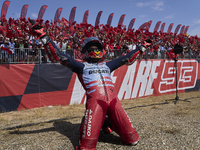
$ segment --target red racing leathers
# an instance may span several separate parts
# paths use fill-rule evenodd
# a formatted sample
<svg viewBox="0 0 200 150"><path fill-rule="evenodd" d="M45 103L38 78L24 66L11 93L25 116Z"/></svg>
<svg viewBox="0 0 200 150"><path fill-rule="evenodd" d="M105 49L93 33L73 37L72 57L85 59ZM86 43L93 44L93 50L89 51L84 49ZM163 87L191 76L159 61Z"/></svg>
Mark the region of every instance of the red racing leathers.
<svg viewBox="0 0 200 150"><path fill-rule="evenodd" d="M139 141L139 137L132 124L128 116L122 107L116 93L115 88L110 75L112 71L125 64L129 65L133 63L139 54L141 49L140 46L126 55L107 62L94 63L86 62L85 63L79 62L64 54L58 49L48 36L44 36L41 40L44 46L46 51L49 58L52 62L58 62L67 67L77 74L80 81L85 90L87 95L85 116L82 122L80 129L79 145L78 148L81 149L92 149L90 150L96 149L97 142L100 131L105 120L105 116L107 115L110 123L112 124L112 128L121 138L125 143L130 144L134 144Z"/></svg>

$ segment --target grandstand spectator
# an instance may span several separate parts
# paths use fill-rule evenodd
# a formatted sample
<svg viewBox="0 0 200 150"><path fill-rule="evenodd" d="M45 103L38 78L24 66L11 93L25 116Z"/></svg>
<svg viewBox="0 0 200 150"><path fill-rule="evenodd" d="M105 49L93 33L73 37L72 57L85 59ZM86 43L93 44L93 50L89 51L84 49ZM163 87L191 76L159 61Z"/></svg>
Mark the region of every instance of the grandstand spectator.
<svg viewBox="0 0 200 150"><path fill-rule="evenodd" d="M148 32L144 30L127 30L123 27L119 28L120 27L113 27L106 25L100 25L99 27L95 27L90 24L75 24L71 27L67 26L68 25L62 26L57 26L53 23L45 22L45 25L42 21L38 21L39 23L44 25L48 35L52 38L55 43L59 48L63 49L63 53L65 53L65 49L66 43L62 45L64 39L67 37L70 45L71 49L77 49L77 42L79 46L87 36L91 36L98 37L102 42L105 46L108 42L110 48L107 50L109 55L108 59L113 59L111 47L112 48L113 45L116 50L116 45L120 46L126 50L126 44L130 51L132 43L134 43L134 47L140 45L140 43L144 38L149 37L154 38L154 44L158 42L157 47L153 46L153 49L150 49L149 54L149 58L160 58L164 59L166 51L169 49L165 47L167 40L172 47L176 44L182 45L185 49L184 53L180 54L180 58L199 58L199 46L200 41L199 37L195 36L190 36L186 34L182 35L178 35L158 32L154 33ZM0 23L7 29L0 31L0 44L2 44L5 37L9 38L14 37L23 41L29 40L30 38L29 34L27 33L30 25L27 20L13 19L14 26L7 21L8 20L4 20ZM16 53L17 61L22 60L20 61L25 61L27 55L31 57L31 56L27 50L23 51L24 47L22 43L18 44L17 45L18 41L15 41L16 48L21 48L20 51L16 49ZM114 59L120 55L119 49L114 51ZM110 39L109 43L106 39ZM190 43L190 49L188 46Z"/></svg>
<svg viewBox="0 0 200 150"><path fill-rule="evenodd" d="M61 41L61 49L64 54L66 54L67 44L68 42L66 38L63 38Z"/></svg>
<svg viewBox="0 0 200 150"><path fill-rule="evenodd" d="M191 58L191 52L190 48L192 48L188 45L189 46L184 46L183 48L184 58Z"/></svg>
<svg viewBox="0 0 200 150"><path fill-rule="evenodd" d="M81 46L80 45L80 44L76 42L74 45L74 49L79 50Z"/></svg>
<svg viewBox="0 0 200 150"><path fill-rule="evenodd" d="M158 42L154 42L153 47L153 53L152 58L155 59L158 57L158 51L159 47Z"/></svg>
<svg viewBox="0 0 200 150"><path fill-rule="evenodd" d="M120 57L118 56L122 56L121 49L122 49L118 42L116 42L115 45L114 50L115 48L115 58Z"/></svg>
<svg viewBox="0 0 200 150"><path fill-rule="evenodd" d="M40 43L42 43L37 40L36 39L33 45L32 58L33 63L34 62L39 61L39 60L38 56L40 52L39 52L42 48Z"/></svg>
<svg viewBox="0 0 200 150"><path fill-rule="evenodd" d="M11 59L10 62L16 62L16 58L15 45L14 38L13 36L10 40L11 48L10 49L12 52L13 53L9 55L11 55Z"/></svg>
<svg viewBox="0 0 200 150"><path fill-rule="evenodd" d="M71 50L73 48L69 45L71 44L68 42L66 48L67 50Z"/></svg>
<svg viewBox="0 0 200 150"><path fill-rule="evenodd" d="M113 60L114 58L114 43L110 43L112 44L109 44L108 48L109 50L109 60Z"/></svg>
<svg viewBox="0 0 200 150"><path fill-rule="evenodd" d="M48 58L45 50L43 46L44 45L41 45L41 49L42 59L42 63L48 63L49 59Z"/></svg>
<svg viewBox="0 0 200 150"><path fill-rule="evenodd" d="M4 38L2 34L0 34L0 45L4 43Z"/></svg>
<svg viewBox="0 0 200 150"><path fill-rule="evenodd" d="M165 43L162 41L159 45L160 53L161 55L161 59L165 59L165 54L166 50L165 47Z"/></svg>
<svg viewBox="0 0 200 150"><path fill-rule="evenodd" d="M193 58L196 59L198 58L198 48L194 47L193 50L192 55L193 53Z"/></svg>
<svg viewBox="0 0 200 150"><path fill-rule="evenodd" d="M31 57L32 62L35 62L36 58L35 60L37 48L38 41L36 39L32 39L32 51L30 52L32 55L32 59Z"/></svg>
<svg viewBox="0 0 200 150"><path fill-rule="evenodd" d="M132 38L130 42L129 41L128 49L131 50L131 51L136 49L136 45L133 40Z"/></svg>
<svg viewBox="0 0 200 150"><path fill-rule="evenodd" d="M29 52L29 46L30 44L28 40L26 38L24 41L24 45L25 55L26 57Z"/></svg>
<svg viewBox="0 0 200 150"><path fill-rule="evenodd" d="M166 42L164 48L165 46L165 51L168 52L172 49L172 46L168 41ZM166 54L164 58L168 57L166 56Z"/></svg>
<svg viewBox="0 0 200 150"><path fill-rule="evenodd" d="M180 59L184 59L185 57L185 52L183 50L179 55L178 59L179 58ZM184 45L180 45L183 46L184 48Z"/></svg>
<svg viewBox="0 0 200 150"><path fill-rule="evenodd" d="M72 50L74 46L74 38L72 37L70 37L69 42L68 42L71 48Z"/></svg>
<svg viewBox="0 0 200 150"><path fill-rule="evenodd" d="M105 58L108 60L110 56L109 49L109 41L104 41L103 46L103 48L106 52Z"/></svg>
<svg viewBox="0 0 200 150"><path fill-rule="evenodd" d="M148 48L148 54L147 58L149 59L153 59L154 57L154 53L153 46L152 46Z"/></svg>
<svg viewBox="0 0 200 150"><path fill-rule="evenodd" d="M32 47L33 43L30 39L28 42L29 43L27 51L27 63L29 63L29 62L32 58L32 49L33 51Z"/></svg>
<svg viewBox="0 0 200 150"><path fill-rule="evenodd" d="M36 46L36 52L35 50L36 54L36 62L37 60L40 64L41 62L46 63L47 61L47 56L45 56L46 53L44 48L41 42L38 42ZM40 56L42 57L39 57Z"/></svg>
<svg viewBox="0 0 200 150"><path fill-rule="evenodd" d="M126 53L129 48L128 47L126 43L124 42L121 43L122 47L122 53Z"/></svg>
<svg viewBox="0 0 200 150"><path fill-rule="evenodd" d="M15 58L16 62L19 62L20 52L19 48L20 40L20 39L16 37L14 43L15 41L15 52L16 60Z"/></svg>
<svg viewBox="0 0 200 150"><path fill-rule="evenodd" d="M70 55L69 56L73 58L74 57L74 53L73 55L74 52L73 49L70 44L70 42L68 42L66 47L67 49L66 50L66 54Z"/></svg>
<svg viewBox="0 0 200 150"><path fill-rule="evenodd" d="M20 62L25 62L25 52L24 45L24 41L21 37L19 45L19 57L20 61L19 59Z"/></svg>
<svg viewBox="0 0 200 150"><path fill-rule="evenodd" d="M58 49L59 48L60 50L61 47L61 43L59 38L56 38L54 42Z"/></svg>
<svg viewBox="0 0 200 150"><path fill-rule="evenodd" d="M8 63L8 52L2 49L1 50L1 63L4 63L2 62L7 63ZM11 47L11 45L9 41L9 38L5 38L4 42L2 42L4 43L0 45L0 49L2 47L10 49Z"/></svg>

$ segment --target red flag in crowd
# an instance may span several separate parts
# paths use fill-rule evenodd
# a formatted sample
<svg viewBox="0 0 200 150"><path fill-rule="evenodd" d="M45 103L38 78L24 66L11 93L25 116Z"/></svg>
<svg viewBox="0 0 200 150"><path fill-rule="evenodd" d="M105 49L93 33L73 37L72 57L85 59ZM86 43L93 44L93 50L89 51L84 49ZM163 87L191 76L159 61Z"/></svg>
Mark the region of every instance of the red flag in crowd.
<svg viewBox="0 0 200 150"><path fill-rule="evenodd" d="M8 52L10 54L12 54L12 51L9 49L2 46L1 45L1 49Z"/></svg>
<svg viewBox="0 0 200 150"><path fill-rule="evenodd" d="M63 17L61 19L62 23L64 23L64 25L68 26L69 22L68 20Z"/></svg>
<svg viewBox="0 0 200 150"><path fill-rule="evenodd" d="M4 36L7 31L7 28L5 27L0 25L0 34L1 32Z"/></svg>

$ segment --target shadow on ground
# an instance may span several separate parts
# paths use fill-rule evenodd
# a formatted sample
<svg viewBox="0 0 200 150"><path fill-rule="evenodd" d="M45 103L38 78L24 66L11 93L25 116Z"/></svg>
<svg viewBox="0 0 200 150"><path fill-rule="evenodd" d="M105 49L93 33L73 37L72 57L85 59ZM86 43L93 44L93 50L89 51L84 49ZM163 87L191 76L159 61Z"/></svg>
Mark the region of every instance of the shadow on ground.
<svg viewBox="0 0 200 150"><path fill-rule="evenodd" d="M79 128L80 124L72 124L71 122L63 121L56 121L53 123L53 127L40 129L39 130L19 131L18 128L14 128L17 130L13 131L10 131L9 134L20 134L18 135L29 134L41 133L45 132L56 131L65 136L70 140L74 148L78 145L79 133ZM123 145L123 144L120 137L111 133L112 134L106 134L102 131L100 131L100 133L98 141L101 142L114 144L119 145Z"/></svg>

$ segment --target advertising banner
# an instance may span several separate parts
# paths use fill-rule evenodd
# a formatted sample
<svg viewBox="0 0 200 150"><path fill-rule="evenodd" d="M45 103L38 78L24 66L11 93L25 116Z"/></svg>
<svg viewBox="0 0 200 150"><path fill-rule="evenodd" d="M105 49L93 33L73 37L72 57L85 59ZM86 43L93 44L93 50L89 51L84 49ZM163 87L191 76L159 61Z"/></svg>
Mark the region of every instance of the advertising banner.
<svg viewBox="0 0 200 150"><path fill-rule="evenodd" d="M166 23L162 23L161 27L160 32L163 33L165 26Z"/></svg>
<svg viewBox="0 0 200 150"><path fill-rule="evenodd" d="M62 105L81 104L85 104L86 100L86 93L79 80L77 75L67 68L59 64L15 64L11 65L0 65L0 111L8 111L25 109L29 109L37 107L42 107L52 105ZM130 66L125 65L113 71L111 75L113 83L114 83L116 92L120 100L126 100L140 97L157 96L164 94L171 94L176 93L176 77L174 71L174 60L154 59L149 60L138 60ZM200 91L200 59L197 60L193 59L180 59L177 63L177 89L179 93L194 91Z"/></svg>
<svg viewBox="0 0 200 150"><path fill-rule="evenodd" d="M111 25L114 13L111 13L108 18L107 23L109 25Z"/></svg>
<svg viewBox="0 0 200 150"><path fill-rule="evenodd" d="M132 29L135 22L136 18L133 18L130 22L128 28L128 30Z"/></svg>
<svg viewBox="0 0 200 150"><path fill-rule="evenodd" d="M7 12L10 4L10 1L4 1L3 6L2 4L1 14L1 18L6 17Z"/></svg>
<svg viewBox="0 0 200 150"><path fill-rule="evenodd" d="M38 14L38 18L36 19L42 19L45 12L47 8L47 5L43 5L40 9L39 13Z"/></svg>
<svg viewBox="0 0 200 150"><path fill-rule="evenodd" d="M62 12L62 9L64 8L58 8L55 14L54 20L54 24L55 22L56 24L59 19Z"/></svg>
<svg viewBox="0 0 200 150"><path fill-rule="evenodd" d="M20 18L26 18L26 16L29 5L25 4L26 5L23 5L21 12Z"/></svg>
<svg viewBox="0 0 200 150"><path fill-rule="evenodd" d="M175 28L174 34L177 34L181 26L181 24L177 25L176 30Z"/></svg>
<svg viewBox="0 0 200 150"><path fill-rule="evenodd" d="M97 15L95 23L95 26L98 26L99 24L101 15L103 11L99 11L99 13Z"/></svg>
<svg viewBox="0 0 200 150"><path fill-rule="evenodd" d="M74 22L75 15L76 11L76 7L73 7L71 10L69 18L69 22L72 23Z"/></svg>
<svg viewBox="0 0 200 150"><path fill-rule="evenodd" d="M171 23L168 28L167 33L169 34L171 31L173 27L174 23Z"/></svg>
<svg viewBox="0 0 200 150"><path fill-rule="evenodd" d="M118 25L118 26L122 26L124 21L125 15L124 13L123 16L122 14L119 20Z"/></svg>
<svg viewBox="0 0 200 150"><path fill-rule="evenodd" d="M160 27L161 21L158 21L155 26L154 28L154 32L157 32L159 27Z"/></svg>
<svg viewBox="0 0 200 150"><path fill-rule="evenodd" d="M83 18L83 19L82 23L85 24L87 24L89 14L89 10L88 10L86 11L85 12Z"/></svg>

